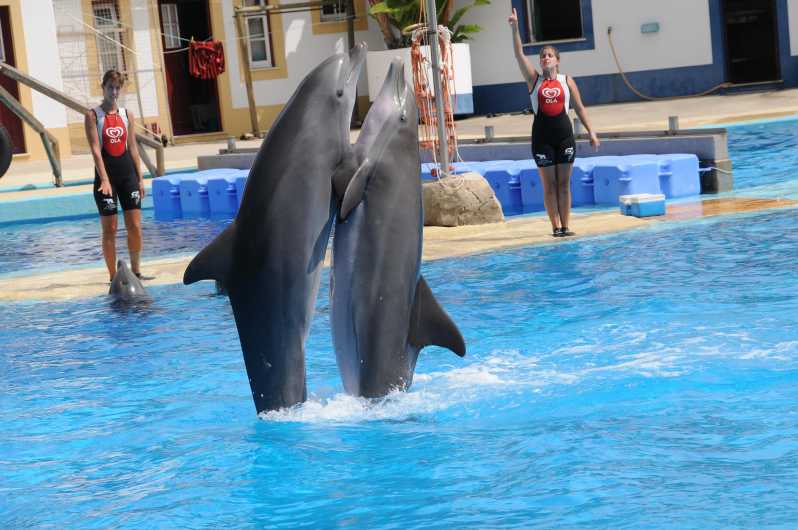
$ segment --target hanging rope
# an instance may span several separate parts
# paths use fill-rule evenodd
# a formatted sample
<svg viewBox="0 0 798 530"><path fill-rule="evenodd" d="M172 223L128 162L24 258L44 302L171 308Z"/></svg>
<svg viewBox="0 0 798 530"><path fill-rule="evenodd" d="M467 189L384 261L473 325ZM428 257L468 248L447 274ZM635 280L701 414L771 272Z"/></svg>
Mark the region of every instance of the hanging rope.
<svg viewBox="0 0 798 530"><path fill-rule="evenodd" d="M411 36L411 58L413 78L414 93L419 111L421 130L420 147L431 151L433 160L436 165L440 163L437 159L439 144L437 133L437 128L439 121L436 110L433 86L429 78L429 74L431 67L429 59L422 54L422 46L429 46L426 37L426 27L419 24L413 30ZM438 39L441 52L441 95L444 111L443 121L448 145L449 159L454 160L457 153L457 138L451 102L451 87L453 82L454 72L453 55L451 49L451 34L447 27L439 26ZM440 177L442 170L433 173Z"/></svg>
<svg viewBox="0 0 798 530"><path fill-rule="evenodd" d="M636 95L642 99L650 101L679 99L704 96L723 88L731 87L734 84L726 82L721 83L705 91L698 94L660 97L654 97L643 94L636 89L631 83L627 77L620 64L612 38L612 28L611 26L607 28L608 40L615 63L622 78L627 87Z"/></svg>

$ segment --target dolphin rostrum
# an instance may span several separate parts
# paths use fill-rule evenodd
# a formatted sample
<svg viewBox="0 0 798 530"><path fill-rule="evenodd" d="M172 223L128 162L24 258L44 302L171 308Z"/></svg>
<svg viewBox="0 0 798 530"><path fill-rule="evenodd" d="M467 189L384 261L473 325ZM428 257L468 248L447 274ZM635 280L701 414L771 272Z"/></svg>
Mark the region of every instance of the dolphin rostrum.
<svg viewBox="0 0 798 530"><path fill-rule="evenodd" d="M114 276L109 289L109 294L118 302L127 303L150 302L151 298L146 291L140 279L134 274L125 261L118 259L117 266L117 270Z"/></svg>
<svg viewBox="0 0 798 530"><path fill-rule="evenodd" d="M334 347L345 390L350 394L366 397L381 397L396 389L405 390L411 385L420 348L433 344L448 348L460 356L465 355L465 343L457 327L436 301L420 272L423 229L422 195L418 146L417 109L413 94L405 84L402 61L395 59L390 67L382 88L367 116L355 147L356 158L360 165L345 191L335 229L331 283L331 317Z"/></svg>
<svg viewBox="0 0 798 530"><path fill-rule="evenodd" d="M189 284L202 279L215 279L227 290L234 314L253 398L258 413L292 406L306 400L305 343L315 306L320 273L337 204L332 192L332 178L335 171L343 172L352 159L349 132L359 74L365 55L365 44L359 44L348 54L337 54L324 61L306 76L279 115L262 144L250 172L238 214L229 227L195 257L184 273L184 283Z"/></svg>

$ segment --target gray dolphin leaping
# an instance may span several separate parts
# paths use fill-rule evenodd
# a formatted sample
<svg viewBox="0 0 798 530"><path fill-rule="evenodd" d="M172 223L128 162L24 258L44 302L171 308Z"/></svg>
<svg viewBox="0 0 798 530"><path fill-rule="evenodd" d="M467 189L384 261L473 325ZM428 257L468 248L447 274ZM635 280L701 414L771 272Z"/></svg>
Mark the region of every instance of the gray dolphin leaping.
<svg viewBox="0 0 798 530"><path fill-rule="evenodd" d="M141 281L132 271L124 260L118 260L117 265L117 270L112 280L109 290L109 294L113 297L115 301L127 304L128 303L151 302L151 298L145 289Z"/></svg>
<svg viewBox="0 0 798 530"><path fill-rule="evenodd" d="M332 195L332 176L337 171L346 174L344 167L351 158L349 128L359 74L365 55L365 45L360 44L347 54L337 54L324 61L306 76L280 114L263 142L249 175L239 212L231 225L194 258L185 271L184 283L189 284L202 279L216 279L226 288L234 314L254 402L258 413L292 406L306 400L305 343L314 311L320 273L337 204Z"/></svg>
<svg viewBox="0 0 798 530"><path fill-rule="evenodd" d="M381 90L369 111L355 147L356 159L362 163L346 188L335 230L331 284L331 318L335 353L346 391L357 396L380 397L395 389L407 389L411 384L420 349L431 344L447 347L462 357L465 353L465 343L458 329L435 299L420 272L423 229L422 195L418 146L417 109L413 95L405 84L402 63L397 58L391 65Z"/></svg>

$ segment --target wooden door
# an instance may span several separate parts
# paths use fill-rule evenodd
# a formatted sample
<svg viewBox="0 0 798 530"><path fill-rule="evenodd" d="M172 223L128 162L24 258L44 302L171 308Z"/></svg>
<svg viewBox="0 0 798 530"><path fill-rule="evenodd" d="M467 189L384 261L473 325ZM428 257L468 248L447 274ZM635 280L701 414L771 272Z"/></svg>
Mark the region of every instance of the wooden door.
<svg viewBox="0 0 798 530"><path fill-rule="evenodd" d="M0 104L0 123L6 128L12 141L14 154L26 152L23 128L20 118L4 105ZM0 40L0 60L12 66L16 66L10 22L10 11L8 6L2 6L0 9L0 33L2 34ZM18 83L4 75L0 75L0 85L11 93L15 98L19 99L19 90Z"/></svg>

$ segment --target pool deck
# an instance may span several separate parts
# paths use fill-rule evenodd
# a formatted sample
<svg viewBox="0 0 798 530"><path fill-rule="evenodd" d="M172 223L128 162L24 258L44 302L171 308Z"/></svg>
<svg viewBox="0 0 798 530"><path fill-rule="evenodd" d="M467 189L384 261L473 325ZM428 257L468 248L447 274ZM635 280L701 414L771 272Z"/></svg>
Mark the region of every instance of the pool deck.
<svg viewBox="0 0 798 530"><path fill-rule="evenodd" d="M468 255L508 248L542 244L565 244L575 239L648 227L654 223L675 222L705 217L797 207L798 202L779 198L752 199L740 197L715 198L704 196L697 201L669 204L667 214L658 218L640 219L620 215L616 210L574 214L571 227L578 235L574 238L555 239L551 237L549 221L542 215L512 218L505 223L452 228L426 227L424 233L424 260L430 260ZM589 107L589 114L595 129L601 132L665 129L669 115L678 115L682 128L794 116L798 116L798 89L691 98L667 101L629 103ZM0 180L0 209L3 203L91 193L91 184L83 184L93 176L93 162L90 155L76 155L62 161L65 188L52 188L52 177L47 161L14 160L8 174ZM61 300L102 295L108 291L106 268L97 266L52 273L0 278L0 301ZM485 125L493 125L496 137L529 135L531 117L519 114L490 117L476 117L457 121L458 135L462 139L482 137ZM157 277L146 284L150 286L179 283L191 255L147 260L145 248L144 273ZM197 156L217 153L226 142L169 146L165 151L167 170L195 168ZM238 147L258 147L260 140L238 141ZM97 261L101 260L99 241ZM122 249L125 241L119 240L118 245Z"/></svg>

